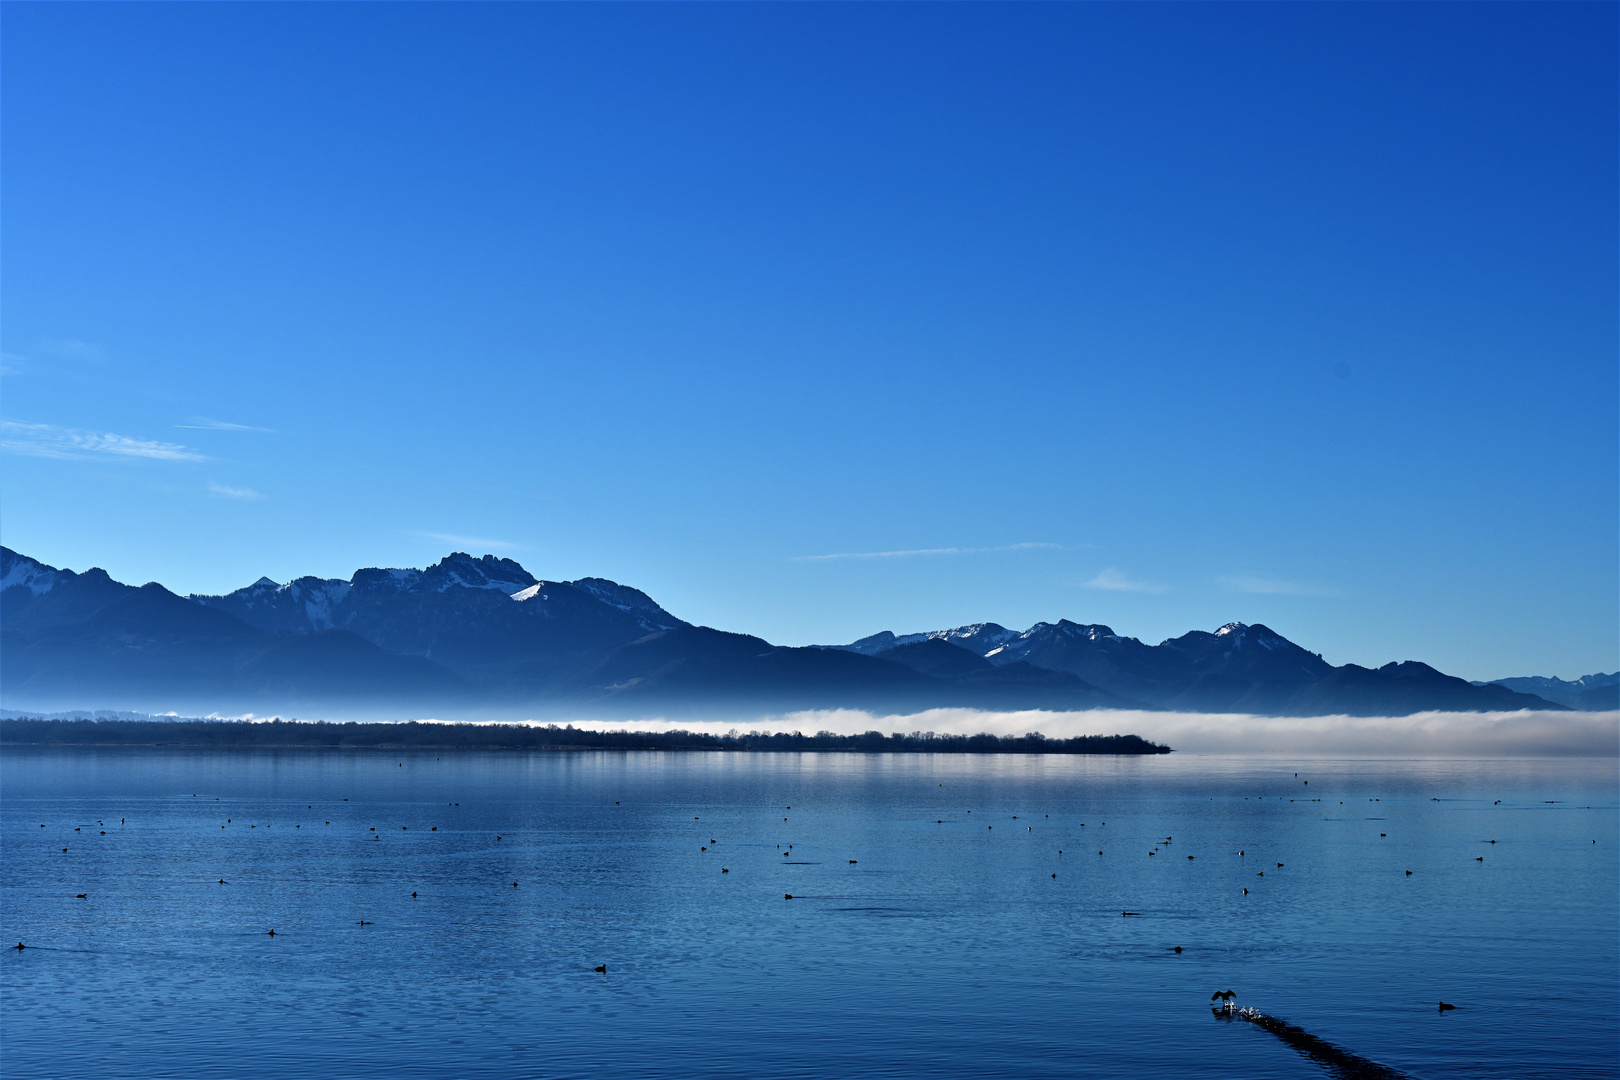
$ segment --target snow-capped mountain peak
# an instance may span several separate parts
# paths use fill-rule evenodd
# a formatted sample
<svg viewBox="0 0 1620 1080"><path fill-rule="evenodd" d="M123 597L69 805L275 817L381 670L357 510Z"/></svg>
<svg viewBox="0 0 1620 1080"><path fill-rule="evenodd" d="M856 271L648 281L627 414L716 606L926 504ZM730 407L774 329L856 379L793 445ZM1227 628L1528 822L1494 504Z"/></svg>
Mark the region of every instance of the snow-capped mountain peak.
<svg viewBox="0 0 1620 1080"><path fill-rule="evenodd" d="M27 587L34 596L48 592L55 586L64 574L71 576L71 571L62 571L15 552L8 548L0 548L0 591L17 587Z"/></svg>

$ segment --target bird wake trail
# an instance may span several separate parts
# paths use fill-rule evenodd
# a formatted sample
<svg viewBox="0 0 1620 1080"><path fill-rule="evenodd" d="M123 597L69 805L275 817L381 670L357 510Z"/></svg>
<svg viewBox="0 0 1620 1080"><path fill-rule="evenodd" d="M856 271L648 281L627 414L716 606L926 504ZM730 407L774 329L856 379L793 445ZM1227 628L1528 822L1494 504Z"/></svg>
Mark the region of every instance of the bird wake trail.
<svg viewBox="0 0 1620 1080"><path fill-rule="evenodd" d="M1228 1018L1245 1020L1270 1032L1304 1056L1322 1066L1327 1073L1338 1080L1413 1080L1407 1074L1351 1053L1280 1019L1249 1008L1242 1008L1223 1014Z"/></svg>

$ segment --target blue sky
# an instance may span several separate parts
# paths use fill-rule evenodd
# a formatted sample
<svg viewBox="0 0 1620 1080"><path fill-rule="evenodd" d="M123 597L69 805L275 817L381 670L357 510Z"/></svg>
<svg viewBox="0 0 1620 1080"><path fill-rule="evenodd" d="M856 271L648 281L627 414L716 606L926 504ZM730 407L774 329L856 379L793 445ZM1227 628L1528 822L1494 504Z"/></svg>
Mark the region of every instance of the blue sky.
<svg viewBox="0 0 1620 1080"><path fill-rule="evenodd" d="M6 5L3 50L3 540L52 564L201 592L373 565L423 565L456 548L512 556L543 577L608 576L645 589L682 617L795 645L991 620L1017 627L1065 617L1153 640L1234 620L1265 623L1338 663L1418 658L1465 677L1584 673L1620 665L1615 5Z"/></svg>

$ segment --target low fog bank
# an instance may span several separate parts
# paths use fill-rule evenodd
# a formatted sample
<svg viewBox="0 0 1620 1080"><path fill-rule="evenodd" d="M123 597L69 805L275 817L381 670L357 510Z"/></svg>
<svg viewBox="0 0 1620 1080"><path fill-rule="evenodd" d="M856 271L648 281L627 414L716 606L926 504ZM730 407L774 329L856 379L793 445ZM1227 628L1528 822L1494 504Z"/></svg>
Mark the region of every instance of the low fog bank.
<svg viewBox="0 0 1620 1080"><path fill-rule="evenodd" d="M678 728L722 734L732 730L792 731L854 734L866 731L1014 735L1037 731L1053 739L1090 735L1134 734L1184 753L1282 753L1294 755L1487 757L1540 756L1620 756L1620 712L1588 713L1528 711L1497 713L1423 713L1400 717L1335 716L1296 718L1230 714L1173 713L1131 710L985 712L968 709L937 709L908 715L878 715L856 710L808 711L761 718L753 723L648 720L606 724L583 722L578 726L644 731Z"/></svg>
<svg viewBox="0 0 1620 1080"><path fill-rule="evenodd" d="M1276 753L1297 756L1444 757L1530 757L1543 756L1620 757L1620 712L1523 711L1486 713L1429 712L1399 717L1328 716L1299 718L1233 714L1180 713L1142 710L1028 711L997 712L947 707L908 714L886 714L847 709L803 711L761 716L747 721L732 719L705 721L685 717L621 720L587 716L540 718L486 713L477 717L410 716L373 709L357 715L305 716L309 720L397 723L406 720L543 725L554 723L594 731L661 732L679 730L721 735L731 732L860 734L864 732L1020 736L1036 731L1053 740L1102 735L1135 735L1183 754L1235 754ZM76 710L51 714L3 709L0 715L70 719L80 717L163 720L182 717L109 710ZM213 713L203 719L266 721L272 716Z"/></svg>

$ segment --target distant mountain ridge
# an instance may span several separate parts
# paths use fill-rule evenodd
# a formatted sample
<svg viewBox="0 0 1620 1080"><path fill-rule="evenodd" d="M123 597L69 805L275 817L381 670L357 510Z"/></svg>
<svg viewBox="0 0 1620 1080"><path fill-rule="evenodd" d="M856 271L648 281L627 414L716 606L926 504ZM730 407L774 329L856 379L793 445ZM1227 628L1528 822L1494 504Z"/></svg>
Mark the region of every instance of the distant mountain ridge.
<svg viewBox="0 0 1620 1080"><path fill-rule="evenodd" d="M1019 665L1070 673L1099 688L1159 708L1190 711L1245 712L1280 715L1398 715L1421 711L1485 711L1548 707L1548 701L1515 688L1465 682L1413 660L1369 670L1352 664L1337 668L1261 624L1229 623L1213 632L1193 631L1153 647L1101 624L1038 623L1021 633L990 622L916 634L898 635L885 631L836 648L884 657L925 643L972 652L996 667Z"/></svg>
<svg viewBox="0 0 1620 1080"><path fill-rule="evenodd" d="M1490 684L1475 682L1477 686L1490 685L1502 686L1520 693L1533 694L1562 705L1582 711L1610 711L1620 709L1620 672L1591 674L1569 682L1556 677L1521 677L1493 680Z"/></svg>
<svg viewBox="0 0 1620 1080"><path fill-rule="evenodd" d="M8 707L280 712L506 717L516 709L538 716L749 716L812 709L848 708L901 713L939 707L994 709L1162 708L1280 713L1403 713L1431 709L1483 710L1560 707L1500 685L1475 686L1413 661L1379 668L1336 667L1263 626L1234 623L1149 646L1099 625L1042 622L1021 633L989 622L900 637L887 631L844 646L787 647L682 621L639 590L602 578L539 580L514 560L456 552L425 569L362 568L347 580L303 577L282 584L266 578L222 596L179 596L157 584L126 586L97 568L75 574L0 547L0 696Z"/></svg>

